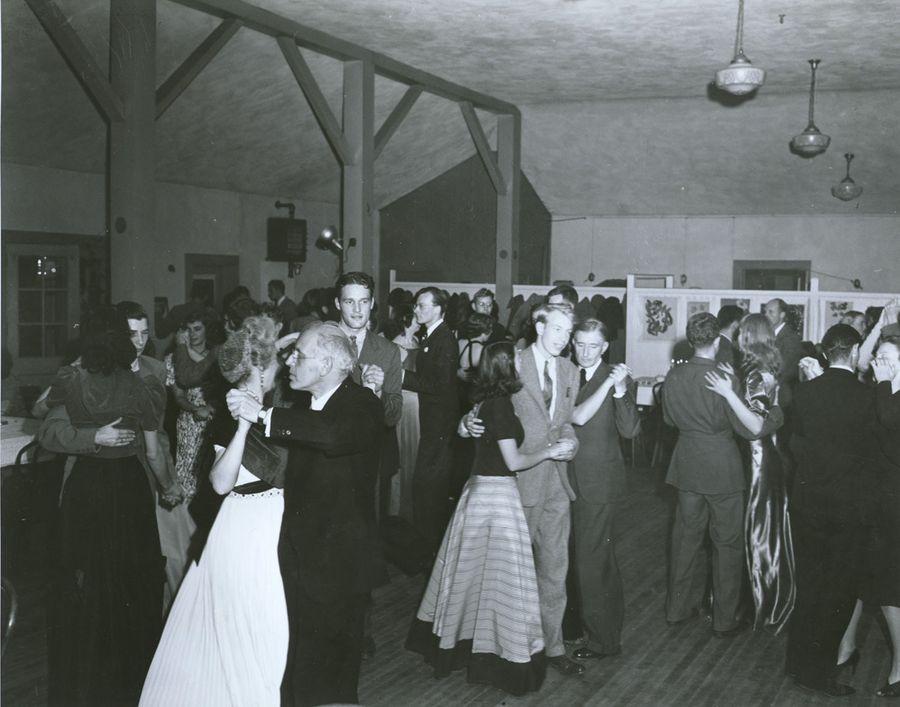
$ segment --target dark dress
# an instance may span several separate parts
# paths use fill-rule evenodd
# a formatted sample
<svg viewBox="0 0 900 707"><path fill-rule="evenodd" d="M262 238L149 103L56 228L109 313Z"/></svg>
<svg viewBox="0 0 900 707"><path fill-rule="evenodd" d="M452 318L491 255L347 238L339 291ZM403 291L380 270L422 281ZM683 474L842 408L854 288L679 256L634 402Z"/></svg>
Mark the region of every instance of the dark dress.
<svg viewBox="0 0 900 707"><path fill-rule="evenodd" d="M119 706L137 704L143 682L161 632L164 574L151 487L137 456L140 440L129 446L103 449L78 459L63 491L60 513L60 561L55 574L50 613L48 701L50 705ZM122 417L121 427L136 430L157 430L159 417L145 385L130 371L118 370L109 375L82 373L68 388L65 405L74 427L99 427Z"/></svg>
<svg viewBox="0 0 900 707"><path fill-rule="evenodd" d="M793 609L796 593L793 545L789 517L786 471L782 456L776 446L776 433L772 432L757 440L750 440L750 482L745 524L746 556L755 611L754 628L772 627L777 632L784 627ZM777 385L773 376L767 375L752 367L746 374L744 386L746 403L752 411L766 418L774 404L774 395Z"/></svg>
<svg viewBox="0 0 900 707"><path fill-rule="evenodd" d="M528 529L514 473L506 468L497 440L514 439L520 445L525 435L509 397L484 400L478 413L485 426L485 434L475 441L475 459L470 476L445 534L429 582L406 642L407 649L420 653L434 667L435 677L445 677L452 671L466 667L468 682L493 685L517 696L540 688L545 674L544 645L535 569Z"/></svg>
<svg viewBox="0 0 900 707"><path fill-rule="evenodd" d="M892 393L891 382L879 382L876 388L876 416L878 421L877 432L880 453L879 460L877 496L874 517L875 522L870 531L869 541L865 546L864 569L861 596L865 601L878 606L900 606L900 521L900 391Z"/></svg>

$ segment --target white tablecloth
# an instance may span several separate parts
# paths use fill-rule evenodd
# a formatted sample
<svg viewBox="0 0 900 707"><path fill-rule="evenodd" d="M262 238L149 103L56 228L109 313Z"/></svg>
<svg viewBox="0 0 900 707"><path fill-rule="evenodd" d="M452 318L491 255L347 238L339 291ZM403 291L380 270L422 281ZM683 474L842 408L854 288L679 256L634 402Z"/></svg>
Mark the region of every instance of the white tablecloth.
<svg viewBox="0 0 900 707"><path fill-rule="evenodd" d="M6 466L14 463L20 449L33 440L40 424L39 420L33 418L13 417L3 417L0 432L0 466Z"/></svg>

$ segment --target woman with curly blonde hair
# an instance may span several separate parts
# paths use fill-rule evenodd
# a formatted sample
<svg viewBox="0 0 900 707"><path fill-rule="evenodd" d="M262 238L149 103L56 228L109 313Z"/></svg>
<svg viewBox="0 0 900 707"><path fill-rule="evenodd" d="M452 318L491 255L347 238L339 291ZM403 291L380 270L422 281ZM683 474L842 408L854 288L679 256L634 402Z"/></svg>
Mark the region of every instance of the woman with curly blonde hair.
<svg viewBox="0 0 900 707"><path fill-rule="evenodd" d="M287 657L288 621L277 552L284 502L282 489L286 455L244 420L239 420L233 436L224 446L218 444L210 478L214 491L225 496L198 564L191 567L176 598L144 686L140 704L173 706L280 705L280 685ZM280 364L276 355L276 325L268 316L251 316L218 350L218 364L223 376L236 387L262 400L263 395L273 389Z"/></svg>

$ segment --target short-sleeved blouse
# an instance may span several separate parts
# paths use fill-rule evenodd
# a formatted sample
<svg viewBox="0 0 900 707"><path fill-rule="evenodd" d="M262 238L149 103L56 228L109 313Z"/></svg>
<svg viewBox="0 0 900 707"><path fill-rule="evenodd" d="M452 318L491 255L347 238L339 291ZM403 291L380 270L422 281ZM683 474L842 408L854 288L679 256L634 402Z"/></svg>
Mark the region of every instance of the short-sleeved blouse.
<svg viewBox="0 0 900 707"><path fill-rule="evenodd" d="M68 388L66 398L66 408L73 427L100 427L122 418L116 427L137 431L156 431L159 425L159 412L155 407L148 387L138 376L129 370L119 369L108 375L85 373L74 378ZM101 447L96 456L108 458L118 458L137 454L141 448L141 441L137 437L131 445L116 447Z"/></svg>
<svg viewBox="0 0 900 707"><path fill-rule="evenodd" d="M497 442L504 439L514 439L518 447L524 439L524 430L514 410L511 397L489 398L482 402L478 414L484 425L485 431L482 437L475 439L475 457L472 469L472 475L491 476L513 476L514 472L510 471L506 465Z"/></svg>

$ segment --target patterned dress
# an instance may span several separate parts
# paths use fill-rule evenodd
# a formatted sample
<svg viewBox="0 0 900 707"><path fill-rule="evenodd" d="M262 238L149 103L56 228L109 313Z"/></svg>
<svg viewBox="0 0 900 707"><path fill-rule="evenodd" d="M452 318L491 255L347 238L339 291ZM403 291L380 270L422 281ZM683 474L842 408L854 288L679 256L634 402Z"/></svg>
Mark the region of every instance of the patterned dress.
<svg viewBox="0 0 900 707"><path fill-rule="evenodd" d="M185 502L189 502L197 493L197 485L196 462L202 443L205 430L209 423L208 419L196 419L192 413L182 409L178 415L176 423L177 440L175 462L176 477L184 489L185 493ZM197 386L184 389L189 404L196 406L204 406L208 404L204 397L202 387ZM166 387L176 387L175 370L173 356L170 354L165 357L166 369Z"/></svg>

